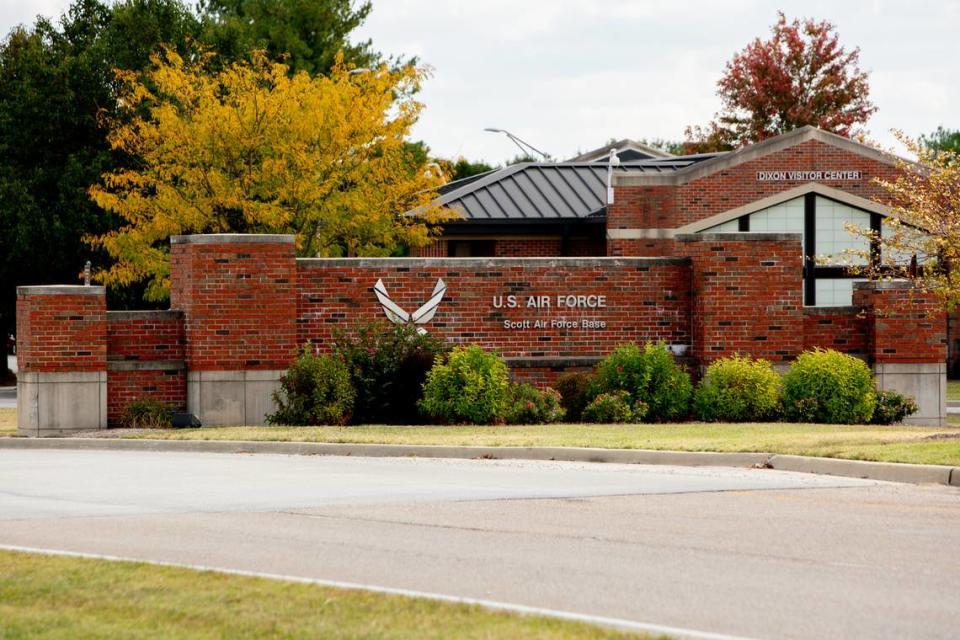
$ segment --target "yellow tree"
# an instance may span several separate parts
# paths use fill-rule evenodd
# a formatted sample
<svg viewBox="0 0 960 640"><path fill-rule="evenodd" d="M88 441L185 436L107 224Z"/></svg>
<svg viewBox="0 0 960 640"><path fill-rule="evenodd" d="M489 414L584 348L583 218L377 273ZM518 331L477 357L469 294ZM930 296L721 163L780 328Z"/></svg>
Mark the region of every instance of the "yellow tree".
<svg viewBox="0 0 960 640"><path fill-rule="evenodd" d="M873 264L869 275L882 278L897 277L911 278L921 288L936 294L946 310L954 310L960 303L960 157L956 152L930 148L897 132L897 136L917 158L916 162L900 161L899 166L901 171L895 180L877 182L889 193L893 205L891 215L885 219L882 234L861 231L879 245L881 259Z"/></svg>
<svg viewBox="0 0 960 640"><path fill-rule="evenodd" d="M103 283L123 285L148 279L147 298L158 301L169 293L168 238L174 234L231 232L296 234L298 256L387 256L404 246L422 246L431 241L435 224L447 215L430 204L444 176L415 159L404 141L423 106L412 98L425 72L412 66L396 69L349 70L339 59L328 76L312 77L303 72L289 75L287 67L255 54L252 63L240 63L212 73L209 54L186 60L167 50L144 76L119 71L120 103L129 117L112 123L108 139L113 149L130 158L130 169L105 174L89 193L101 208L119 215L126 223L120 229L87 240L106 249L117 262L96 274ZM421 212L415 217L402 215L413 208Z"/></svg>

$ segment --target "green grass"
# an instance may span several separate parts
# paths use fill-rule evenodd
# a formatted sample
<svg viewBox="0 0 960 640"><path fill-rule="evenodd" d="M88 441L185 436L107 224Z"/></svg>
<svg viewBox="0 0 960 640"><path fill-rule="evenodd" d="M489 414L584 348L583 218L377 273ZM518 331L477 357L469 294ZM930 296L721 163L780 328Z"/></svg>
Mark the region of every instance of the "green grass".
<svg viewBox="0 0 960 640"><path fill-rule="evenodd" d="M9 436L16 433L17 425L16 409L8 408L0 408L0 436Z"/></svg>
<svg viewBox="0 0 960 640"><path fill-rule="evenodd" d="M657 425L583 425L483 426L411 426L297 427L230 427L188 430L156 430L129 437L193 440L297 441L302 442L440 445L506 446L544 446L736 452L763 452L909 463L960 465L960 428L953 426L939 428L818 425L778 423L758 424L719 424L686 423Z"/></svg>
<svg viewBox="0 0 960 640"><path fill-rule="evenodd" d="M948 380L947 385L947 400L954 401L960 401L960 380Z"/></svg>
<svg viewBox="0 0 960 640"><path fill-rule="evenodd" d="M130 562L105 561L0 551L0 638L164 638L412 638L634 638L638 636L571 622L491 611L484 608L396 596Z"/></svg>
<svg viewBox="0 0 960 640"><path fill-rule="evenodd" d="M666 450L776 453L906 463L960 465L960 415L950 415L947 427L852 426L775 423L753 424L714 424L692 423L657 425L584 425L580 424L515 426L377 426L325 427L231 427L177 430L149 430L123 437L143 439L271 441L338 443L495 446L552 446ZM16 420L14 409L0 409L0 436L14 436Z"/></svg>

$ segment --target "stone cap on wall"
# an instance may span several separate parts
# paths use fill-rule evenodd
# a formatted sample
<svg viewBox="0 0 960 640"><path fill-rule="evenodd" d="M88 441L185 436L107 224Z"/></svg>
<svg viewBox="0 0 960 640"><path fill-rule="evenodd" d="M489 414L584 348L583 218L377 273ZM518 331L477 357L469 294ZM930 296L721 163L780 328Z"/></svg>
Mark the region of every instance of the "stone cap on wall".
<svg viewBox="0 0 960 640"><path fill-rule="evenodd" d="M32 285L28 286L17 286L17 295L90 295L92 296L105 295L106 291L104 286L68 285Z"/></svg>
<svg viewBox="0 0 960 640"><path fill-rule="evenodd" d="M695 233L679 234L675 236L675 240L679 242L714 242L733 241L738 242L742 241L765 242L793 241L800 242L802 239L802 234L798 233L777 233L755 232L733 232L729 233Z"/></svg>
<svg viewBox="0 0 960 640"><path fill-rule="evenodd" d="M199 234L170 236L170 244L257 244L261 243L268 244L295 244L295 238L294 234L248 234L223 233L219 234Z"/></svg>
<svg viewBox="0 0 960 640"><path fill-rule="evenodd" d="M864 312L864 307L853 305L848 306L833 306L813 307L805 306L803 309L803 313L807 315L829 315L833 314L838 315L843 315Z"/></svg>
<svg viewBox="0 0 960 640"><path fill-rule="evenodd" d="M380 268L400 267L419 268L435 267L490 268L494 269L510 266L569 267L651 266L684 265L691 263L688 257L504 257L500 258L414 257L390 257L388 258L297 258L298 264L311 267L357 267Z"/></svg>
<svg viewBox="0 0 960 640"><path fill-rule="evenodd" d="M161 320L171 320L182 319L184 316L184 312L179 310L131 310L127 311L107 311L107 321L138 321Z"/></svg>
<svg viewBox="0 0 960 640"><path fill-rule="evenodd" d="M873 281L857 282L853 285L855 289L882 290L920 289L920 287L911 280L905 279L895 279L893 280L885 280Z"/></svg>

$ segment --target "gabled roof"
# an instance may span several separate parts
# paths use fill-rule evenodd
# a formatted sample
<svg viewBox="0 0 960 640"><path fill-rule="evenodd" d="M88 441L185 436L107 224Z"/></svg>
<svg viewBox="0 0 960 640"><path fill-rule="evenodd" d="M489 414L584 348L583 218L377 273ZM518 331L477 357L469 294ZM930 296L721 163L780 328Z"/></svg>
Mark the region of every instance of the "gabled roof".
<svg viewBox="0 0 960 640"><path fill-rule="evenodd" d="M520 163L451 183L442 188L437 203L460 213L466 221L541 221L582 220L604 216L606 209L607 183L607 163L573 162L558 163ZM707 155L694 158L673 158L622 164L614 169L619 174L645 174L658 175L669 174L712 156Z"/></svg>
<svg viewBox="0 0 960 640"><path fill-rule="evenodd" d="M739 149L722 154L705 154L704 162L689 166L662 177L648 176L641 174L619 175L615 177L615 184L622 186L644 186L656 184L683 184L736 166L743 163L813 140L890 165L897 165L902 159L872 147L839 135L811 126L805 126Z"/></svg>
<svg viewBox="0 0 960 640"><path fill-rule="evenodd" d="M593 150L582 153L566 162L588 162L605 161L609 158L610 150L617 149L617 157L623 162L667 158L673 157L671 154L643 143L628 139L622 139Z"/></svg>

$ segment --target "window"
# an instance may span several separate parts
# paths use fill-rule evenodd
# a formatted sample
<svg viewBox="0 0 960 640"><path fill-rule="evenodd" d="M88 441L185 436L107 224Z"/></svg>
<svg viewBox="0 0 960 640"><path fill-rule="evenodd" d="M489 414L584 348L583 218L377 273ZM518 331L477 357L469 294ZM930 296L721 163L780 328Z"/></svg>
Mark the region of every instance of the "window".
<svg viewBox="0 0 960 640"><path fill-rule="evenodd" d="M801 235L801 246L806 257L802 285L804 289L804 303L808 306L847 306L852 304L853 283L864 280L851 272L850 266L863 265L871 249L869 239L848 232L846 224L866 229L880 230L880 216L813 193L801 196L706 229L703 233L751 232L756 233L797 233Z"/></svg>

